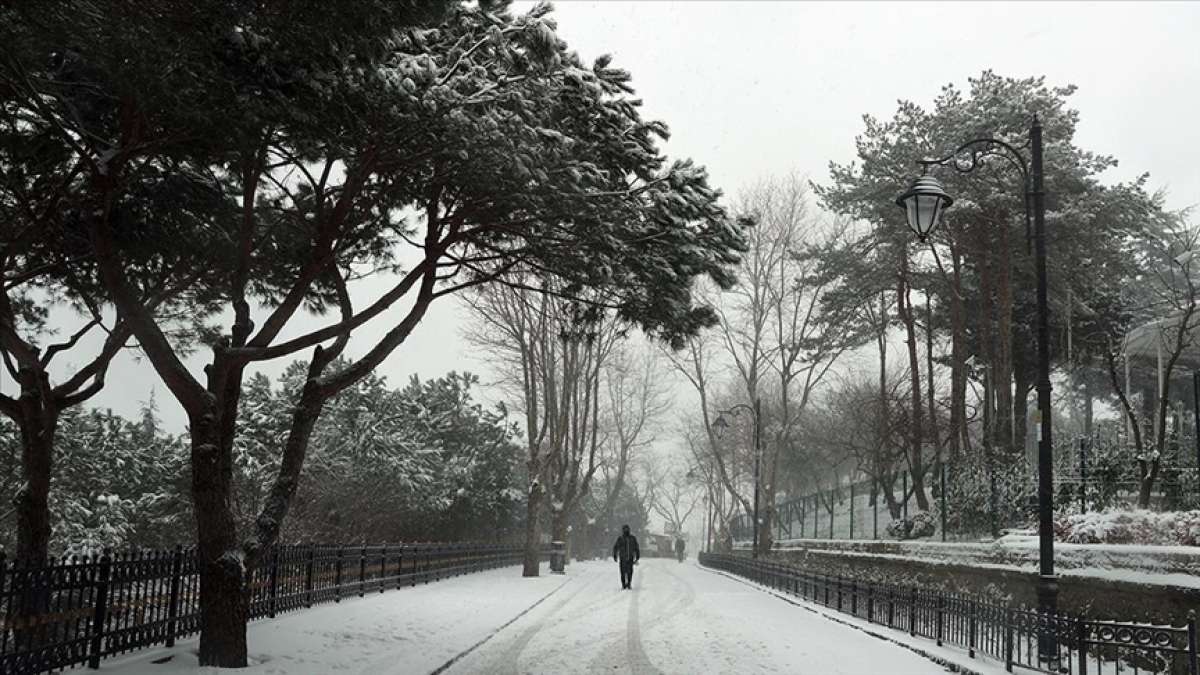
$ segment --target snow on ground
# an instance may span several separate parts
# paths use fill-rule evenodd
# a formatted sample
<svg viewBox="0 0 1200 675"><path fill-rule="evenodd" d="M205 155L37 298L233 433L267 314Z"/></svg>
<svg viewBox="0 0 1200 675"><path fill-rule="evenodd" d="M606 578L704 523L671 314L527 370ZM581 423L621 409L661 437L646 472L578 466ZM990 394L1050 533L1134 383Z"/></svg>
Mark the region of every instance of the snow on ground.
<svg viewBox="0 0 1200 675"><path fill-rule="evenodd" d="M933 640L918 636L912 636L903 631L885 627L855 616L846 615L826 607L785 594L766 586L722 572L714 572L725 576L820 616L825 620L853 628L881 640L893 643L927 656L941 663L953 664L961 672L976 675L1008 675L1003 665L983 655L972 658L961 649L949 646L940 646Z"/></svg>
<svg viewBox="0 0 1200 675"><path fill-rule="evenodd" d="M946 669L906 648L829 619L736 578L699 567L694 561L644 560L635 570L633 591L620 591L617 565L609 562L572 563L565 574L522 580L516 567L476 574L419 587L371 595L251 624L248 635L252 665L246 675L330 673L413 674L434 672L451 662L445 673L782 673L808 675L854 675L877 672L899 675L926 675ZM104 663L100 670L125 675L170 675L183 672L228 672L197 668L194 638L171 649L149 650Z"/></svg>
<svg viewBox="0 0 1200 675"><path fill-rule="evenodd" d="M447 670L447 674L480 673L782 673L808 675L853 675L881 672L897 675L928 675L945 669L909 650L826 619L730 577L700 567L690 560L682 564L668 559L645 560L636 568L632 591L620 591L616 564L597 562L571 565L572 583Z"/></svg>
<svg viewBox="0 0 1200 675"><path fill-rule="evenodd" d="M249 675L321 675L337 673L411 674L432 672L544 598L550 597L572 578L556 575L522 579L519 567L508 567L359 598L355 597L251 623L247 632L251 667L237 673ZM173 649L153 649L102 662L101 671L126 675L171 675L179 673L227 674L231 671L197 667L198 637L179 642ZM161 664L153 662L171 656L171 660Z"/></svg>

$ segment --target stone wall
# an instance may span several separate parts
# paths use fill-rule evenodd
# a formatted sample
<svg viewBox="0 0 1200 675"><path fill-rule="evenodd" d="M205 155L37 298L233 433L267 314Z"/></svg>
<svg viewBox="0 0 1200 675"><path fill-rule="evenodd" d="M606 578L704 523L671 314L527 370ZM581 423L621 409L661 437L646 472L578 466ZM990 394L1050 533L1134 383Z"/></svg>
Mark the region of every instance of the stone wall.
<svg viewBox="0 0 1200 675"><path fill-rule="evenodd" d="M953 551L915 552L904 542L823 541L816 540L803 544L792 542L790 548L772 551L769 559L790 564L809 572L850 577L865 581L900 583L969 593L1032 607L1036 605L1036 555L1030 561L1026 552L1015 555L1004 547L987 547L974 551ZM1068 612L1085 614L1093 618L1181 624L1190 610L1200 612L1200 577L1189 571L1192 567L1188 560L1174 560L1166 568L1180 570L1172 572L1147 571L1144 565L1101 569L1082 567L1064 567L1059 570L1059 608ZM1145 551L1137 551L1132 561L1145 561ZM1180 552L1166 551L1162 554L1168 558ZM1065 550L1064 562L1074 557Z"/></svg>

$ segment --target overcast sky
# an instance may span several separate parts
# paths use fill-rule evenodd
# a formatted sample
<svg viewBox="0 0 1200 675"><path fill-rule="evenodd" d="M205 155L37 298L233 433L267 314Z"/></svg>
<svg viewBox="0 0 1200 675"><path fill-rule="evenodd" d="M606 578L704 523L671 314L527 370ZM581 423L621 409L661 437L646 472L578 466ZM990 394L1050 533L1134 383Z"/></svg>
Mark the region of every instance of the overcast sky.
<svg viewBox="0 0 1200 675"><path fill-rule="evenodd" d="M631 71L647 117L667 121L673 134L666 148L673 157L690 157L708 167L714 183L730 194L759 177L796 170L821 183L826 177L828 161L851 161L863 113L888 118L901 97L927 105L947 82L966 88L966 79L988 69L1013 77L1045 75L1051 85L1078 84L1072 105L1082 113L1076 141L1083 148L1116 156L1121 165L1106 176L1116 182L1148 171L1154 186L1168 189L1168 207L1181 208L1200 202L1200 121L1200 3L934 3L642 2L560 2L555 5L560 35L587 60L610 52L616 65ZM413 373L430 378L454 369L487 373L486 361L474 359L459 335L463 314L453 302L441 302L381 370L397 385ZM95 405L133 416L154 387L164 421L181 431L185 417L147 365L122 356L113 366L108 387L94 399ZM0 389L13 391L7 375ZM514 6L523 11L534 3L520 2Z"/></svg>

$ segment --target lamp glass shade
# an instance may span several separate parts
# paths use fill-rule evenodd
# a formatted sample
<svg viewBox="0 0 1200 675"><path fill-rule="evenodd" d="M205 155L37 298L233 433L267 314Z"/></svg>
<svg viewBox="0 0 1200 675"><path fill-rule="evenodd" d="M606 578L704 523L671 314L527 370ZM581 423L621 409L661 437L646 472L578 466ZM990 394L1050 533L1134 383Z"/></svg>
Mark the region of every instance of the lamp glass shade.
<svg viewBox="0 0 1200 675"><path fill-rule="evenodd" d="M917 179L906 193L897 198L896 203L905 210L908 225L920 240L924 241L938 225L943 211L953 203L953 199L946 193L939 182L931 176L925 175Z"/></svg>

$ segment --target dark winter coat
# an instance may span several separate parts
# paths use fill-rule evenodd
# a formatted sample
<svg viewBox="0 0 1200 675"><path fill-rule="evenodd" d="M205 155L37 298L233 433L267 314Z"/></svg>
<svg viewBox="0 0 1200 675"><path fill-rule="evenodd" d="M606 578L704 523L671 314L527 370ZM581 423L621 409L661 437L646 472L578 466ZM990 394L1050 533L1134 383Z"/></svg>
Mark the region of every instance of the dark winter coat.
<svg viewBox="0 0 1200 675"><path fill-rule="evenodd" d="M636 561L640 559L640 551L637 539L632 534L628 535L623 534L617 538L613 548L613 554L614 560L618 559L622 561Z"/></svg>

